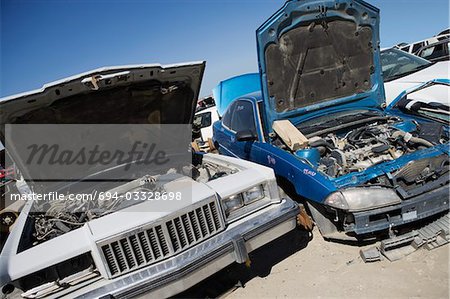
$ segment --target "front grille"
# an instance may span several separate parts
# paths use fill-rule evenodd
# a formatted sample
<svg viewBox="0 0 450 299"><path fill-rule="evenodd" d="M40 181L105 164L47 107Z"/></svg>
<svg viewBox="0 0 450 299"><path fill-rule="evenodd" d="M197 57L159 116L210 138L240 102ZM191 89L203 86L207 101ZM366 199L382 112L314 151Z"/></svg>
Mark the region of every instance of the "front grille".
<svg viewBox="0 0 450 299"><path fill-rule="evenodd" d="M147 227L141 228L110 240L102 241L99 245L111 277L115 277L172 256L214 235L224 229L224 222L215 199L213 199L186 212L179 214L171 215L157 224L152 224Z"/></svg>

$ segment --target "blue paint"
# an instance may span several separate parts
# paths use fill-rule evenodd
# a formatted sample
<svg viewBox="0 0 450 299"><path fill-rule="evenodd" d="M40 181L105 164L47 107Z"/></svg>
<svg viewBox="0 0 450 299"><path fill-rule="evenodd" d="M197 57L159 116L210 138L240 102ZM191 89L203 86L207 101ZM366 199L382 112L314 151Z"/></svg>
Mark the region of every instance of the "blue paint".
<svg viewBox="0 0 450 299"><path fill-rule="evenodd" d="M309 162L315 166L319 166L318 165L320 158L320 153L318 149L316 148L311 148L309 149L304 149L296 151L295 154L298 157L302 159L308 160Z"/></svg>
<svg viewBox="0 0 450 299"><path fill-rule="evenodd" d="M230 103L237 98L253 92L261 90L260 78L258 73L251 73L234 77L220 82L213 90L213 94L219 115L223 115L224 112Z"/></svg>

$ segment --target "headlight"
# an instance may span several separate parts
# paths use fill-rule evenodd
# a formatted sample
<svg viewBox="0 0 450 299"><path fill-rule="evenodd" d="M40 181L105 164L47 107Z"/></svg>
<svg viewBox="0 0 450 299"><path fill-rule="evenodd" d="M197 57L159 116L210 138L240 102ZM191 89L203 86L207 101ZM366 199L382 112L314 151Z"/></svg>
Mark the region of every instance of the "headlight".
<svg viewBox="0 0 450 299"><path fill-rule="evenodd" d="M370 187L352 188L337 192L332 193L325 201L325 204L332 207L353 212L368 210L391 205L400 203L401 200L393 189Z"/></svg>
<svg viewBox="0 0 450 299"><path fill-rule="evenodd" d="M247 204L251 203L264 197L264 190L262 185L258 185L248 190L243 193L244 197L244 203Z"/></svg>
<svg viewBox="0 0 450 299"><path fill-rule="evenodd" d="M231 212L240 208L244 206L244 203L242 194L237 194L224 199L223 200L223 204L225 211L225 213L228 217Z"/></svg>
<svg viewBox="0 0 450 299"><path fill-rule="evenodd" d="M264 185L257 185L241 193L236 194L222 199L222 204L225 213L228 219L233 218L239 217L240 215L244 214L254 208L253 203L259 201L265 197Z"/></svg>

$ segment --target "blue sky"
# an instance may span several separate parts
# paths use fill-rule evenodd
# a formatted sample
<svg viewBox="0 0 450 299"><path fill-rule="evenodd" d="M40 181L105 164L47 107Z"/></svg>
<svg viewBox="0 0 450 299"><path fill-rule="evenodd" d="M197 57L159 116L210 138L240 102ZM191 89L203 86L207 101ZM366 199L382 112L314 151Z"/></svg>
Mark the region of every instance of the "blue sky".
<svg viewBox="0 0 450 299"><path fill-rule="evenodd" d="M218 81L238 74L257 71L255 29L283 4L283 0L199 0L95 1L83 0L59 1L55 0L39 1L1 0L1 48L0 97L41 87L45 83L102 66L142 63L171 63L200 60L207 60L207 65L201 95L209 94ZM449 0L372 0L368 1L381 9L381 44L385 47L404 41L411 42L432 36L449 26Z"/></svg>

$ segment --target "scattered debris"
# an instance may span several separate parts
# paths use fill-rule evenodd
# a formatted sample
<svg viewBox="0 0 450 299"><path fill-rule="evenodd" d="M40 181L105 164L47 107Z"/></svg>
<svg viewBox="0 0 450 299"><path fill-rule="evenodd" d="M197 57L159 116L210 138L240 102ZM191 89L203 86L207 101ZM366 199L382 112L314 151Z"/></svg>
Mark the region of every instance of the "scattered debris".
<svg viewBox="0 0 450 299"><path fill-rule="evenodd" d="M364 262L366 263L380 261L382 260L382 257L380 252L377 247L373 247L363 250L361 248L360 253L360 255Z"/></svg>
<svg viewBox="0 0 450 299"><path fill-rule="evenodd" d="M397 236L381 241L379 247L374 247L364 250L360 250L360 254L364 262L369 262L380 261L383 255L390 261L398 260L422 247L423 249L431 250L446 244L450 242L450 214L448 213L418 230L414 230L403 235Z"/></svg>
<svg viewBox="0 0 450 299"><path fill-rule="evenodd" d="M213 142L211 138L207 138L209 139L207 141L195 140L191 143L192 147L196 153L197 152L213 153L217 150L216 149Z"/></svg>
<svg viewBox="0 0 450 299"><path fill-rule="evenodd" d="M297 216L297 224L301 227L307 231L312 231L314 225L312 220L311 218L306 211L305 207L303 205L299 205L300 212Z"/></svg>
<svg viewBox="0 0 450 299"><path fill-rule="evenodd" d="M352 265L355 261L354 259L351 260L346 262L347 267L348 266Z"/></svg>
<svg viewBox="0 0 450 299"><path fill-rule="evenodd" d="M403 235L397 236L381 241L379 250L388 260L393 261L400 259L404 256L411 253L415 251L416 249L409 246L417 235L418 235L418 231L412 231Z"/></svg>
<svg viewBox="0 0 450 299"><path fill-rule="evenodd" d="M426 226L418 230L418 236L414 240L412 244L415 248L423 247L429 250L439 247L450 242L450 232L449 234L450 226L450 214L447 214Z"/></svg>

